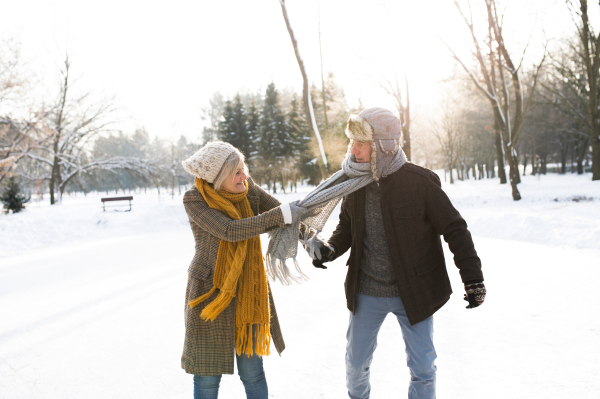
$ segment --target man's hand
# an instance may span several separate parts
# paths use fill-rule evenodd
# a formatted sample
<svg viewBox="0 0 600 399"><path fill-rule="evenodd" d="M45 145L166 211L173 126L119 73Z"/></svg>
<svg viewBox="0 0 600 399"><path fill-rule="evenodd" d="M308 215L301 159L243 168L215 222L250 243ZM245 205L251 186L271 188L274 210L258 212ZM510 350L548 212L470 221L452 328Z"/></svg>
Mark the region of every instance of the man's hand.
<svg viewBox="0 0 600 399"><path fill-rule="evenodd" d="M317 268L327 269L328 268L322 264L329 261L334 257L335 253L335 249L329 244L318 241L318 248L315 248L315 258L312 263Z"/></svg>
<svg viewBox="0 0 600 399"><path fill-rule="evenodd" d="M469 281L464 284L466 293L464 296L464 300L470 304L465 308L470 309L475 308L479 306L484 302L486 295L486 289L483 281Z"/></svg>

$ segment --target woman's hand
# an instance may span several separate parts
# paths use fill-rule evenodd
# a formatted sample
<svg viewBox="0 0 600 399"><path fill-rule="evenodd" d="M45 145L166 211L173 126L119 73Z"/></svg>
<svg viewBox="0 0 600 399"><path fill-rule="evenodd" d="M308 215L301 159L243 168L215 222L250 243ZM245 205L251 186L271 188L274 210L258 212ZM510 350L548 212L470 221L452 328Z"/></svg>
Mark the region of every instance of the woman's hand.
<svg viewBox="0 0 600 399"><path fill-rule="evenodd" d="M293 224L301 220L304 215L308 212L307 208L297 205L299 200L288 203L284 204L283 203L280 207L283 213L284 217L284 222L287 224Z"/></svg>

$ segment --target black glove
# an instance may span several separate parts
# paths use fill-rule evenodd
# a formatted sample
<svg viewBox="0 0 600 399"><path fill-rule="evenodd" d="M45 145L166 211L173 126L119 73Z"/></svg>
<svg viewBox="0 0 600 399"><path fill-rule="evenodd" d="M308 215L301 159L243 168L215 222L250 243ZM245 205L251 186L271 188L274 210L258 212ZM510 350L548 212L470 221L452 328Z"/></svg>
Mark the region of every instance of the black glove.
<svg viewBox="0 0 600 399"><path fill-rule="evenodd" d="M317 268L327 269L327 267L323 265L323 263L328 262L332 259L335 253L331 248L326 245L324 245L319 248L320 254L320 259L314 259L312 262L313 266Z"/></svg>
<svg viewBox="0 0 600 399"><path fill-rule="evenodd" d="M466 293L464 296L464 300L470 304L465 308L470 309L475 308L479 306L484 302L486 295L486 289L483 281L469 281L464 284Z"/></svg>

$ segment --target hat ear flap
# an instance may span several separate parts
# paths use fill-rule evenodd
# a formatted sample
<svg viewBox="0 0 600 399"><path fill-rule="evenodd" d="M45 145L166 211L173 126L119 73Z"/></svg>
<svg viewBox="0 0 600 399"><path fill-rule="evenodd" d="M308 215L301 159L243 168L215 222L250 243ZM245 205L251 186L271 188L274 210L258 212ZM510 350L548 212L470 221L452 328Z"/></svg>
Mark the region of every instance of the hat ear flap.
<svg viewBox="0 0 600 399"><path fill-rule="evenodd" d="M371 158L370 162L371 170L373 178L375 181L379 181L379 179L377 171L377 157L378 155L377 146L374 140L371 144L372 151L371 152Z"/></svg>

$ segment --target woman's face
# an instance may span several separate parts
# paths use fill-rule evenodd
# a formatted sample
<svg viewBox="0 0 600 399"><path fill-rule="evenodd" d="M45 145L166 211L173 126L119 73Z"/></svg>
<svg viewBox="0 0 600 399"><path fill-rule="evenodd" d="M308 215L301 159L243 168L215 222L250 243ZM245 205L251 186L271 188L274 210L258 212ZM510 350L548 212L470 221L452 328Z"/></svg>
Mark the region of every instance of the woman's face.
<svg viewBox="0 0 600 399"><path fill-rule="evenodd" d="M244 192L246 188L244 182L248 178L244 170L244 164L241 160L238 168L232 179L231 177L225 179L222 185L222 190L226 191L230 193L237 194Z"/></svg>

